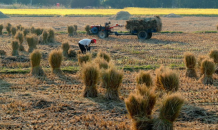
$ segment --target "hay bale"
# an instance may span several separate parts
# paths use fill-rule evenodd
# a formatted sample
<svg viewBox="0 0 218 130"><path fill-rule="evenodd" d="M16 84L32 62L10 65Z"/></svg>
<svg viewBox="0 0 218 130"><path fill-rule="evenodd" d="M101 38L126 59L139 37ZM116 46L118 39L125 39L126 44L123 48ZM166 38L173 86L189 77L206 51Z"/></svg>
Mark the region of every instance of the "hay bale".
<svg viewBox="0 0 218 130"><path fill-rule="evenodd" d="M141 72L140 70L136 77L136 80L137 84L144 84L148 87L151 87L153 85L153 81L149 71L145 71L141 70Z"/></svg>
<svg viewBox="0 0 218 130"><path fill-rule="evenodd" d="M84 64L84 65L82 69L82 79L85 86L83 92L83 96L86 97L97 97L98 92L97 89L97 84L99 80L100 75L100 71L97 65L93 63L89 62L91 63Z"/></svg>
<svg viewBox="0 0 218 130"><path fill-rule="evenodd" d="M27 43L29 47L28 52L32 52L33 50L37 48L37 46L36 46L38 43L38 38L36 34L28 34L26 37Z"/></svg>
<svg viewBox="0 0 218 130"><path fill-rule="evenodd" d="M3 18L10 18L8 16L4 14L0 11L0 19Z"/></svg>
<svg viewBox="0 0 218 130"><path fill-rule="evenodd" d="M68 32L68 36L72 37L74 34L75 29L73 25L69 25L67 26Z"/></svg>
<svg viewBox="0 0 218 130"><path fill-rule="evenodd" d="M53 74L62 75L62 73L63 73L61 69L60 70L62 60L63 58L62 51L60 50L52 50L49 55L49 63L52 69L52 72Z"/></svg>
<svg viewBox="0 0 218 130"><path fill-rule="evenodd" d="M109 100L120 100L119 95L119 89L120 89L123 77L123 72L118 70L114 67L112 65L112 67L101 73L102 87L105 88L106 88L105 98Z"/></svg>
<svg viewBox="0 0 218 130"><path fill-rule="evenodd" d="M168 95L165 97L160 108L160 110L159 117L154 120L153 125L153 130L173 130L173 123L179 115L181 109L184 102L184 100L182 96L178 93L173 93L175 94Z"/></svg>
<svg viewBox="0 0 218 130"><path fill-rule="evenodd" d="M204 59L201 64L201 73L204 75L200 78L200 82L201 80L203 84L208 85L208 84L211 85L213 84L213 76L212 76L215 71L215 65L212 59Z"/></svg>
<svg viewBox="0 0 218 130"><path fill-rule="evenodd" d="M131 14L127 11L121 11L119 12L114 16L109 19L122 20L128 20L130 18Z"/></svg>
<svg viewBox="0 0 218 130"><path fill-rule="evenodd" d="M179 15L177 15L173 13L171 13L169 14L164 16L164 17L175 18L182 17Z"/></svg>
<svg viewBox="0 0 218 130"><path fill-rule="evenodd" d="M177 73L170 69L162 66L158 69L156 69L156 80L155 78L157 88L160 89L164 90L168 92L172 91L173 92L177 91L179 86L179 77Z"/></svg>
<svg viewBox="0 0 218 130"><path fill-rule="evenodd" d="M87 36L88 35L92 34L90 32L91 27L90 26L90 25L86 25L85 28Z"/></svg>
<svg viewBox="0 0 218 130"><path fill-rule="evenodd" d="M4 50L0 50L0 55L6 55L6 52Z"/></svg>
<svg viewBox="0 0 218 130"><path fill-rule="evenodd" d="M45 74L40 64L41 58L42 56L39 50L35 50L30 54L30 58L31 68L30 74L36 76L41 76L45 75Z"/></svg>
<svg viewBox="0 0 218 130"><path fill-rule="evenodd" d="M209 57L213 59L215 64L217 64L218 62L218 50L211 50L209 54Z"/></svg>
<svg viewBox="0 0 218 130"><path fill-rule="evenodd" d="M4 34L2 32L4 26L2 25L4 24L0 24L0 35Z"/></svg>
<svg viewBox="0 0 218 130"><path fill-rule="evenodd" d="M18 51L19 47L19 44L17 40L13 40L11 44L12 48L12 52L11 55L14 56L18 56L19 55Z"/></svg>
<svg viewBox="0 0 218 130"><path fill-rule="evenodd" d="M135 94L131 93L127 99L125 99L126 108L127 108L129 114L131 119L132 119L132 129L135 130L148 130L152 129L153 120L152 117L152 111L156 102L156 97L155 93L150 93L150 92L147 88L146 90L147 95Z"/></svg>
<svg viewBox="0 0 218 130"><path fill-rule="evenodd" d="M199 69L201 66L201 64L204 59L209 58L208 56L201 55L199 56L198 57L197 62Z"/></svg>
<svg viewBox="0 0 218 130"><path fill-rule="evenodd" d="M72 57L73 58L77 57L77 54L75 50L73 49L69 49L68 52L68 57Z"/></svg>
<svg viewBox="0 0 218 130"><path fill-rule="evenodd" d="M184 61L187 68L186 73L186 77L197 78L197 74L195 68L197 60L196 59L193 53L189 52L185 52L184 55Z"/></svg>
<svg viewBox="0 0 218 130"><path fill-rule="evenodd" d="M62 50L63 56L68 57L68 51L70 47L69 43L67 42L63 42L61 46Z"/></svg>
<svg viewBox="0 0 218 130"><path fill-rule="evenodd" d="M158 33L159 32L162 30L162 22L160 17L158 16L152 16L154 17L149 17L141 18L133 19L126 21L125 29L126 28L128 30L132 31L137 30L139 31L151 29L156 29Z"/></svg>
<svg viewBox="0 0 218 130"><path fill-rule="evenodd" d="M88 53L86 54L78 54L77 56L80 67L81 66L86 63L90 61L91 61L92 56L90 55L92 54Z"/></svg>

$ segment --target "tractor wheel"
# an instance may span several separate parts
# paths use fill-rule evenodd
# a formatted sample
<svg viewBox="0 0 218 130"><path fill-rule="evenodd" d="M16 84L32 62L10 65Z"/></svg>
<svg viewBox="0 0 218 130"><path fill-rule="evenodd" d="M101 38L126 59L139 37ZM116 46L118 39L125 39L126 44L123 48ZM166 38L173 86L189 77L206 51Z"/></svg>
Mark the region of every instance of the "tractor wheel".
<svg viewBox="0 0 218 130"><path fill-rule="evenodd" d="M138 38L138 39L142 39L143 40L147 39L148 35L149 34L145 31L141 31L137 34Z"/></svg>
<svg viewBox="0 0 218 130"><path fill-rule="evenodd" d="M95 27L91 29L91 31L93 34L97 34L98 33L98 29L99 28Z"/></svg>
<svg viewBox="0 0 218 130"><path fill-rule="evenodd" d="M148 33L148 37L145 39L150 39L152 37L152 33L150 33L152 32Z"/></svg>
<svg viewBox="0 0 218 130"><path fill-rule="evenodd" d="M108 37L108 35L106 31L99 31L98 33L98 37L102 39Z"/></svg>

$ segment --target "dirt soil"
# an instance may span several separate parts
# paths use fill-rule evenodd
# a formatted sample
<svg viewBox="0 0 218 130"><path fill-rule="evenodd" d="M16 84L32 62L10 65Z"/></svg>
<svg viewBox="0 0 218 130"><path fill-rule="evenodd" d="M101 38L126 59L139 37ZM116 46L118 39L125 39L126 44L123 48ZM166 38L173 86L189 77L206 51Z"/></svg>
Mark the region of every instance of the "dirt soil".
<svg viewBox="0 0 218 130"><path fill-rule="evenodd" d="M163 27L163 31L185 32L183 33L154 33L151 39L143 41L137 39L137 36L110 36L105 39L100 39L96 36L89 36L85 34L79 34L72 37L68 37L67 30L67 25L76 24L79 31L84 31L85 25L99 24L104 25L104 23L109 21L108 17L12 17L5 19L1 19L0 23L5 25L9 22L15 26L20 24L27 27L31 26L45 28L54 28L56 32L56 43L38 44L37 47L42 53L42 59L41 64L46 74L44 77L34 77L27 73L22 72L30 68L29 57L29 52L19 52L19 56L15 58L11 57L11 41L13 37L6 34L0 36L0 50L6 50L6 56L0 56L0 125L0 129L22 129L26 130L33 129L58 129L89 130L101 130L105 129L114 130L130 130L132 121L129 116L124 102L130 93L135 91L136 85L135 77L140 69L146 69L145 66L149 68L151 74L154 82L156 74L155 70L151 68L162 64L170 67L179 74L180 86L178 91L185 99L185 103L178 118L174 123L175 130L218 130L218 74L213 75L214 80L213 85L203 85L199 80L201 76L200 72L199 65L196 66L197 75L197 79L186 78L185 75L186 70L184 65L183 56L184 52L189 51L195 54L195 56L206 55L213 49L218 49L218 33L193 33L197 31L216 31L218 17L192 17L170 18L162 17ZM97 44L92 45L92 53L102 50L107 51L111 56L113 63L120 68L124 68L124 76L120 90L120 101L113 101L104 99L105 89L98 84L98 91L99 93L97 98L82 98L82 94L84 87L81 77L80 68L76 58L65 58L62 62L62 69L69 67L79 68L75 71L67 71L61 76L51 74L51 70L48 61L48 55L52 49L60 49L62 41L68 41L72 49L79 50L78 45L79 40L85 38L93 38L97 38ZM157 118L163 97L159 97L152 116ZM112 24L118 23L125 25L125 20L110 20ZM23 44L25 49L29 49L26 40ZM9 72L10 69L15 70L21 70L15 73ZM115 29L120 31L125 31L124 27Z"/></svg>
<svg viewBox="0 0 218 130"><path fill-rule="evenodd" d="M66 30L67 25L75 24L78 25L78 30L84 30L85 25L104 25L105 22L111 21L112 25L117 23L125 25L126 24L125 20L109 20L109 17L10 17L12 18L3 19L2 18L0 23L6 24L9 22L13 25L21 24L24 26L32 26L45 28L52 27L58 30ZM204 31L206 30L215 31L218 19L218 17L189 17L173 18L161 17L163 25L163 30L161 31L178 31L187 32ZM123 26L122 28L118 28L117 30L122 30L126 29Z"/></svg>

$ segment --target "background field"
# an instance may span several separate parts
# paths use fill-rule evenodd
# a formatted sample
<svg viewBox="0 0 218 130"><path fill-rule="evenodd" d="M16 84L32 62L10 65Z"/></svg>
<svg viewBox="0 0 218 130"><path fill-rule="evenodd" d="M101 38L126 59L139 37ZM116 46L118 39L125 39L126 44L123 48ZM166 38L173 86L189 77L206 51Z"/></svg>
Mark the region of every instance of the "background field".
<svg viewBox="0 0 218 130"><path fill-rule="evenodd" d="M96 36L90 36L80 33L73 37L68 37L67 32L67 25L74 24L78 25L79 31L83 31L86 24L103 24L109 20L108 17L14 17L7 19L1 19L0 23L5 24L9 22L13 25L20 24L27 27L32 26L46 28L54 28L56 32L56 43L50 43L47 45L38 44L38 49L42 52L43 58L41 64L46 72L46 77L36 78L29 75L30 65L28 52L20 52L20 56L14 61L7 58L11 52L11 44L12 37L5 34L0 37L0 48L7 52L7 56L0 56L1 65L0 76L0 128L25 129L62 129L109 129L114 130L131 129L131 121L129 117L124 103L124 99L135 90L136 84L135 78L139 69L150 70L153 80L156 75L154 70L162 64L174 69L179 74L180 80L180 86L179 91L186 100L186 102L179 117L173 126L178 130L188 130L192 129L197 130L201 129L208 130L217 130L218 118L218 75L214 74L214 84L209 86L204 85L198 81L200 77L199 68L196 68L198 73L198 79L193 79L185 78L185 68L183 60L183 53L187 51L194 53L196 57L202 55L207 55L211 49L217 49L218 45L218 40L217 33L205 33L205 31L211 32L215 32L218 19L217 17L190 17L172 18L162 17L163 27L162 33L155 33L151 40L142 41L138 40L136 36L111 36L106 39L100 39ZM111 56L113 61L119 68L124 68L124 78L120 92L121 102L104 100L105 89L98 86L99 97L95 98L83 98L81 94L83 86L80 76L80 68L76 58L70 59L64 59L61 67L64 72L63 76L58 76L52 75L48 61L48 55L52 49L60 48L62 42L68 40L72 49L79 50L77 43L81 38L97 38L97 44L92 46L92 52L97 52L101 50L107 51ZM112 24L118 23L125 24L125 20L110 20ZM158 115L158 109L161 99L158 99L158 103L155 107L154 115ZM25 50L28 49L27 43L24 43ZM123 27L116 30L126 31Z"/></svg>
<svg viewBox="0 0 218 130"><path fill-rule="evenodd" d="M66 16L64 15L71 16L106 16L115 15L117 12L122 11L127 11L132 15L166 15L172 13L179 15L192 16L217 16L218 14L218 9L197 9L169 8L125 8L123 9L0 9L0 11L7 15L18 16Z"/></svg>

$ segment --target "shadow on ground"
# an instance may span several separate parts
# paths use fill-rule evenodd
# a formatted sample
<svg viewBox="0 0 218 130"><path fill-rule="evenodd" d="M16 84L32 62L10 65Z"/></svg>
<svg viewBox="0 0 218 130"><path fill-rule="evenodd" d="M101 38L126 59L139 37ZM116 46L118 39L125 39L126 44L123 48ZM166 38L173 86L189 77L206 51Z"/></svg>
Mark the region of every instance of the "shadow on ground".
<svg viewBox="0 0 218 130"><path fill-rule="evenodd" d="M10 91L11 84L1 79L0 80L0 93L2 93Z"/></svg>
<svg viewBox="0 0 218 130"><path fill-rule="evenodd" d="M184 105L182 108L182 109L180 113L180 117L179 115L178 120L183 121L198 121L202 123L211 124L217 124L218 122L218 116L215 111L209 111L203 108L195 106L189 105Z"/></svg>

